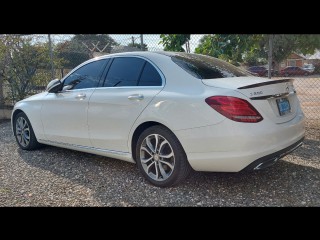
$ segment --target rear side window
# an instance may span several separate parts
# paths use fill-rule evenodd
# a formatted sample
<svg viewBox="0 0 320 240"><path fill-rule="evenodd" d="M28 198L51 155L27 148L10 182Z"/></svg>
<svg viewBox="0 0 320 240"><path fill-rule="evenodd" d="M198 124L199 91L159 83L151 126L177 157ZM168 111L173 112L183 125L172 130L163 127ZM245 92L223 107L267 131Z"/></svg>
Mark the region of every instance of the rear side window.
<svg viewBox="0 0 320 240"><path fill-rule="evenodd" d="M251 74L224 61L211 57L203 55L183 53L178 53L170 58L175 63L187 72L193 76L199 79L205 79L226 78L233 77L252 76Z"/></svg>
<svg viewBox="0 0 320 240"><path fill-rule="evenodd" d="M140 75L143 67L144 67L145 62L144 60L140 58L130 57L119 57L114 59L111 65L105 80L104 87L127 86L137 86Z"/></svg>
<svg viewBox="0 0 320 240"><path fill-rule="evenodd" d="M160 75L156 69L148 62L146 62L138 84L138 86L161 86L162 84L162 80Z"/></svg>

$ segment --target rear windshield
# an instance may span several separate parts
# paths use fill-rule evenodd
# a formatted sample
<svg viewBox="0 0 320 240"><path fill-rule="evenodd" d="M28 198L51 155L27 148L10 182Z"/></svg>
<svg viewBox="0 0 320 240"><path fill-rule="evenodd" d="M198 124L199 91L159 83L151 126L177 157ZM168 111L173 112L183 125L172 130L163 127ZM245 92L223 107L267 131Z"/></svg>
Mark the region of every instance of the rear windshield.
<svg viewBox="0 0 320 240"><path fill-rule="evenodd" d="M193 76L199 79L206 79L225 78L234 77L253 76L248 72L236 67L233 65L219 59L203 55L196 54L182 53L177 53L173 56L171 56L172 61L176 63L180 67Z"/></svg>

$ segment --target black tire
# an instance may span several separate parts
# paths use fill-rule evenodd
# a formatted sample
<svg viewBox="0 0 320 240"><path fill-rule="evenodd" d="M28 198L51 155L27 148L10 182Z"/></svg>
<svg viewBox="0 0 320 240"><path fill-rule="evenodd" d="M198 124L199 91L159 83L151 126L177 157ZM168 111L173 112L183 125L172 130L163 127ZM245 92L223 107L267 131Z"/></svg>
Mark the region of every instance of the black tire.
<svg viewBox="0 0 320 240"><path fill-rule="evenodd" d="M13 124L14 135L18 144L21 149L26 150L34 150L39 148L42 146L37 140L35 135L31 124L28 118L24 112L21 112L17 114L14 119ZM24 140L24 142L21 142L22 138L22 134L20 135L21 137L20 139L16 130L17 128L17 123L18 119L24 119L28 125L28 129L30 130L26 131L29 135L29 141L27 144Z"/></svg>
<svg viewBox="0 0 320 240"><path fill-rule="evenodd" d="M136 146L136 162L138 167L140 171L147 181L158 187L168 187L176 185L180 183L187 178L190 173L192 169L188 161L184 150L176 136L168 129L163 126L156 125L149 128L143 131L139 137ZM159 176L163 179L156 180L149 176L144 168L146 168L148 164L140 162L142 161L140 157L144 157L140 154L146 154L140 151L140 149L146 142L146 138L154 134L158 134L159 138L158 142L160 146L160 142L165 140L170 144L164 145L163 149L167 148L175 154L170 159L174 161L174 164L171 163L173 167L173 171L172 169L165 165L163 160L166 160L170 158L162 158L160 154L161 148L159 145L159 154L156 161L155 153L149 163L153 163L151 170L153 166L154 172L156 167L160 170L158 170ZM164 176L162 171L169 170L170 174Z"/></svg>

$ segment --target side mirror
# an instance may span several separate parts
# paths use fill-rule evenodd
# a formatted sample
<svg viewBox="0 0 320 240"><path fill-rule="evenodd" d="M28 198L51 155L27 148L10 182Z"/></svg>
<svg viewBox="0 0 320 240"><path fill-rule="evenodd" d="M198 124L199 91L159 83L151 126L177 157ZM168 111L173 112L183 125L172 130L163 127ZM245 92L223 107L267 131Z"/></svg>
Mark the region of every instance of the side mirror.
<svg viewBox="0 0 320 240"><path fill-rule="evenodd" d="M56 93L60 91L61 91L63 85L61 81L59 79L55 79L51 81L50 81L48 85L47 86L46 91L48 91L50 93Z"/></svg>

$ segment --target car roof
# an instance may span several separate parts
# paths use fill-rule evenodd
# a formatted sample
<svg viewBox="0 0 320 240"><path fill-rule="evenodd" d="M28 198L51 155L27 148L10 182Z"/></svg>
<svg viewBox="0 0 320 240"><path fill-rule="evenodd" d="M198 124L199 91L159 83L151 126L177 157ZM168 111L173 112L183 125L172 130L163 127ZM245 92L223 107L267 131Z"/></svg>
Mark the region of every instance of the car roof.
<svg viewBox="0 0 320 240"><path fill-rule="evenodd" d="M146 56L144 57L153 56L160 56L158 55L162 53L161 52L157 52L143 51L136 51L132 52L128 52L114 53L101 56L94 58L97 59L103 59L111 57L120 56ZM167 54L162 54L165 55Z"/></svg>
<svg viewBox="0 0 320 240"><path fill-rule="evenodd" d="M100 60L107 59L112 57L123 56L137 56L144 57L148 59L153 60L156 58L163 57L167 57L163 55L161 56L158 52L140 51L135 51L133 52L126 52L109 54L103 55L98 57L92 58L80 64L77 68L92 62Z"/></svg>

